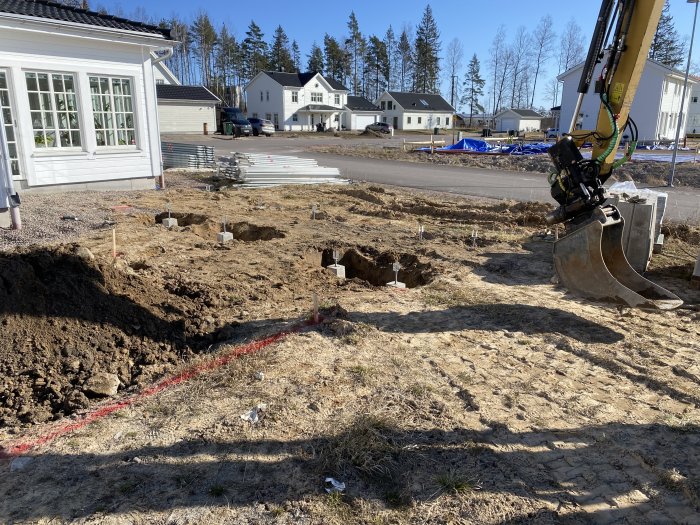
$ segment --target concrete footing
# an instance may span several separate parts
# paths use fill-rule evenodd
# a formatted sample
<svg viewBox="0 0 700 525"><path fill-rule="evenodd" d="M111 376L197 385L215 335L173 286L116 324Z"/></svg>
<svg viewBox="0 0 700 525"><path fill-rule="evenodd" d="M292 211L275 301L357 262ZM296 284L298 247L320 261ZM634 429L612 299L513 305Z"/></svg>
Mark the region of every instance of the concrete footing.
<svg viewBox="0 0 700 525"><path fill-rule="evenodd" d="M162 219L162 224L167 228L175 227L178 226L178 220L175 218L166 218Z"/></svg>
<svg viewBox="0 0 700 525"><path fill-rule="evenodd" d="M699 253L695 266L694 271L691 278L691 285L692 287L700 289L700 255Z"/></svg>
<svg viewBox="0 0 700 525"><path fill-rule="evenodd" d="M395 281L391 281L386 284L386 286L391 287L402 289L404 289L406 288L406 284L402 282Z"/></svg>
<svg viewBox="0 0 700 525"><path fill-rule="evenodd" d="M217 242L223 243L228 242L233 240L233 234L230 232L221 232L217 234Z"/></svg>
<svg viewBox="0 0 700 525"><path fill-rule="evenodd" d="M345 278L346 274L345 273L345 266L343 265L338 265L334 264L326 267L327 269L333 273L336 277L341 278Z"/></svg>
<svg viewBox="0 0 700 525"><path fill-rule="evenodd" d="M11 216L9 209L0 209L0 228L10 228L12 227L12 223Z"/></svg>

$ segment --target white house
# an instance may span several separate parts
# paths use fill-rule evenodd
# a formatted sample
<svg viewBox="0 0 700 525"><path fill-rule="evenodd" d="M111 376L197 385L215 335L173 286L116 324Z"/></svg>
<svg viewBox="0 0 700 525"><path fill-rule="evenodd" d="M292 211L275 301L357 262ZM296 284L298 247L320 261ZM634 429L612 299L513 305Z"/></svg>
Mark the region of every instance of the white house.
<svg viewBox="0 0 700 525"><path fill-rule="evenodd" d="M221 103L219 98L203 86L188 86L164 84L156 84L160 129L161 133L202 134L204 129L213 134L217 129L216 106Z"/></svg>
<svg viewBox="0 0 700 525"><path fill-rule="evenodd" d="M169 30L42 0L23 1L0 0L0 102L7 140L13 182L16 190L48 188L83 189L88 187L153 188L157 177L162 176L159 128L153 66L156 60L153 53L171 52L173 43Z"/></svg>
<svg viewBox="0 0 700 525"><path fill-rule="evenodd" d="M180 81L177 77L167 66L163 61L159 61L154 63L154 78L157 85L165 84L166 85L181 85ZM158 56L154 54L154 59Z"/></svg>
<svg viewBox="0 0 700 525"><path fill-rule="evenodd" d="M688 86L690 92L690 98L687 106L684 106L684 112L687 112L686 127L686 134L700 134L700 77L688 77L696 83Z"/></svg>
<svg viewBox="0 0 700 525"><path fill-rule="evenodd" d="M450 128L453 124L453 117L455 110L442 96L434 94L386 91L375 102L384 113L382 120L392 125L394 129L413 130L432 130L436 128Z"/></svg>
<svg viewBox="0 0 700 525"><path fill-rule="evenodd" d="M629 115L637 125L639 141L674 140L678 122L684 77L684 73L670 68L651 59L647 59ZM558 76L558 80L563 83L560 123L561 131L569 131L578 96L577 90L583 64L579 64ZM576 123L578 129L596 129L600 103L599 95L594 92L594 83L590 84L589 92L585 96ZM602 64L598 64L594 70L593 79L599 77ZM691 88L686 93L685 109L691 97ZM686 126L681 125L681 138L685 137ZM688 83L692 87L696 82L691 78Z"/></svg>
<svg viewBox="0 0 700 525"><path fill-rule="evenodd" d="M526 132L537 131L541 129L541 122L544 117L535 111L530 109L509 108L511 109L504 109L497 113L494 118L495 122L495 128L497 132L506 132L510 130L514 130L518 132Z"/></svg>
<svg viewBox="0 0 700 525"><path fill-rule="evenodd" d="M364 97L354 96L348 96L345 106L345 110L342 116L342 128L352 130L363 130L366 126L375 122L380 121L382 113L380 108Z"/></svg>
<svg viewBox="0 0 700 525"><path fill-rule="evenodd" d="M347 103L348 91L341 83L315 72L296 73L261 71L247 85L245 89L247 97L247 116L254 118L264 118L272 121L276 129L297 131L306 130L313 131L320 124L326 128L340 128L342 124L341 120Z"/></svg>

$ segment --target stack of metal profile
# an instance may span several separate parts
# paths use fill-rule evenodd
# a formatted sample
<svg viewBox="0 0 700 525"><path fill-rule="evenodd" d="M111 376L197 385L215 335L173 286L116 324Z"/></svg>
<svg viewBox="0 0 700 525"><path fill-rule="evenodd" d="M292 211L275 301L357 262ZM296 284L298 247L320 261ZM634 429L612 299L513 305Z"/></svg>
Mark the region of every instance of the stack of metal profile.
<svg viewBox="0 0 700 525"><path fill-rule="evenodd" d="M238 179L240 172L239 173L238 161L235 156L220 156L217 163L217 176L226 178L231 179Z"/></svg>
<svg viewBox="0 0 700 525"><path fill-rule="evenodd" d="M231 157L224 157L220 158L219 174L227 173L226 177L233 178L237 183L247 186L271 186L291 184L348 184L349 180L340 178L339 169L319 166L316 160L289 156L251 153L236 153Z"/></svg>
<svg viewBox="0 0 700 525"><path fill-rule="evenodd" d="M215 160L214 147L210 146L170 142L162 141L161 148L164 168L191 168L196 169L209 168L213 168L215 164Z"/></svg>

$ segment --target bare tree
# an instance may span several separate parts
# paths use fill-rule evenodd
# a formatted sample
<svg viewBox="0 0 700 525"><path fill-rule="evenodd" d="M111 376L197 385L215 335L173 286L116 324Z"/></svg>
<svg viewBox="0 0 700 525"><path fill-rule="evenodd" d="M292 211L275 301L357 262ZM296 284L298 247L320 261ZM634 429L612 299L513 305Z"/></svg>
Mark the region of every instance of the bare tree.
<svg viewBox="0 0 700 525"><path fill-rule="evenodd" d="M583 61L584 57L584 37L580 27L573 18L568 23L562 35L560 43L560 50L558 60L558 73L560 74L577 64ZM557 83L556 101L559 95L559 87Z"/></svg>
<svg viewBox="0 0 700 525"><path fill-rule="evenodd" d="M506 65L506 59L509 60L508 53L506 49L505 40L506 35L505 26L501 25L498 29L496 35L493 40L490 50L489 65L492 81L492 109L494 114L498 112L503 96L503 91L505 84L505 79L508 72Z"/></svg>
<svg viewBox="0 0 700 525"><path fill-rule="evenodd" d="M553 29L553 22L551 16L547 15L541 19L537 27L531 36L531 46L533 50L533 65L534 69L532 83L532 93L530 106L534 106L537 81L540 71L546 63L551 57L553 50L554 42L556 35Z"/></svg>
<svg viewBox="0 0 700 525"><path fill-rule="evenodd" d="M458 74L462 67L462 62L464 54L463 47L461 41L454 37L449 43L447 47L445 60L446 66L446 72L449 77L450 95L450 104L454 107L456 107L454 102L459 100L459 83L457 82Z"/></svg>
<svg viewBox="0 0 700 525"><path fill-rule="evenodd" d="M520 26L517 31L510 49L510 53L512 60L511 68L510 85L511 90L510 103L510 107L522 107L524 98L526 101L528 93L523 93L523 89L526 84L527 71L530 65L529 54L529 40L526 28L524 26Z"/></svg>

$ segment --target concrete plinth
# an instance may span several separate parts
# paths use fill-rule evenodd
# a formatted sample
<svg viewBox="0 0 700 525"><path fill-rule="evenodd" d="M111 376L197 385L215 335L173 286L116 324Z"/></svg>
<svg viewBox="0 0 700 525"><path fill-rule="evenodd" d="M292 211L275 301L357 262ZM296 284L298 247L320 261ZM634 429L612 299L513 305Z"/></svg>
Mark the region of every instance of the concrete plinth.
<svg viewBox="0 0 700 525"><path fill-rule="evenodd" d="M175 218L166 218L162 219L162 224L167 228L175 227L178 226L178 220Z"/></svg>
<svg viewBox="0 0 700 525"><path fill-rule="evenodd" d="M345 266L343 265L338 265L334 264L326 267L327 269L333 273L336 277L341 278L345 278L346 274L345 273Z"/></svg>
<svg viewBox="0 0 700 525"><path fill-rule="evenodd" d="M402 289L404 289L406 288L406 284L402 282L395 281L391 281L386 284L386 286L391 287Z"/></svg>
<svg viewBox="0 0 700 525"><path fill-rule="evenodd" d="M691 278L691 285L692 287L700 289L700 253L696 262L696 263L693 274Z"/></svg>
<svg viewBox="0 0 700 525"><path fill-rule="evenodd" d="M233 234L230 232L221 232L217 234L217 242L223 243L228 242L233 240Z"/></svg>
<svg viewBox="0 0 700 525"><path fill-rule="evenodd" d="M10 228L12 225L11 217L9 209L0 209L0 228Z"/></svg>
<svg viewBox="0 0 700 525"><path fill-rule="evenodd" d="M644 273L650 261L656 239L655 230L655 221L657 213L655 201L644 203L637 203L621 201L616 205L625 221L622 240L624 253L630 264L637 272Z"/></svg>

